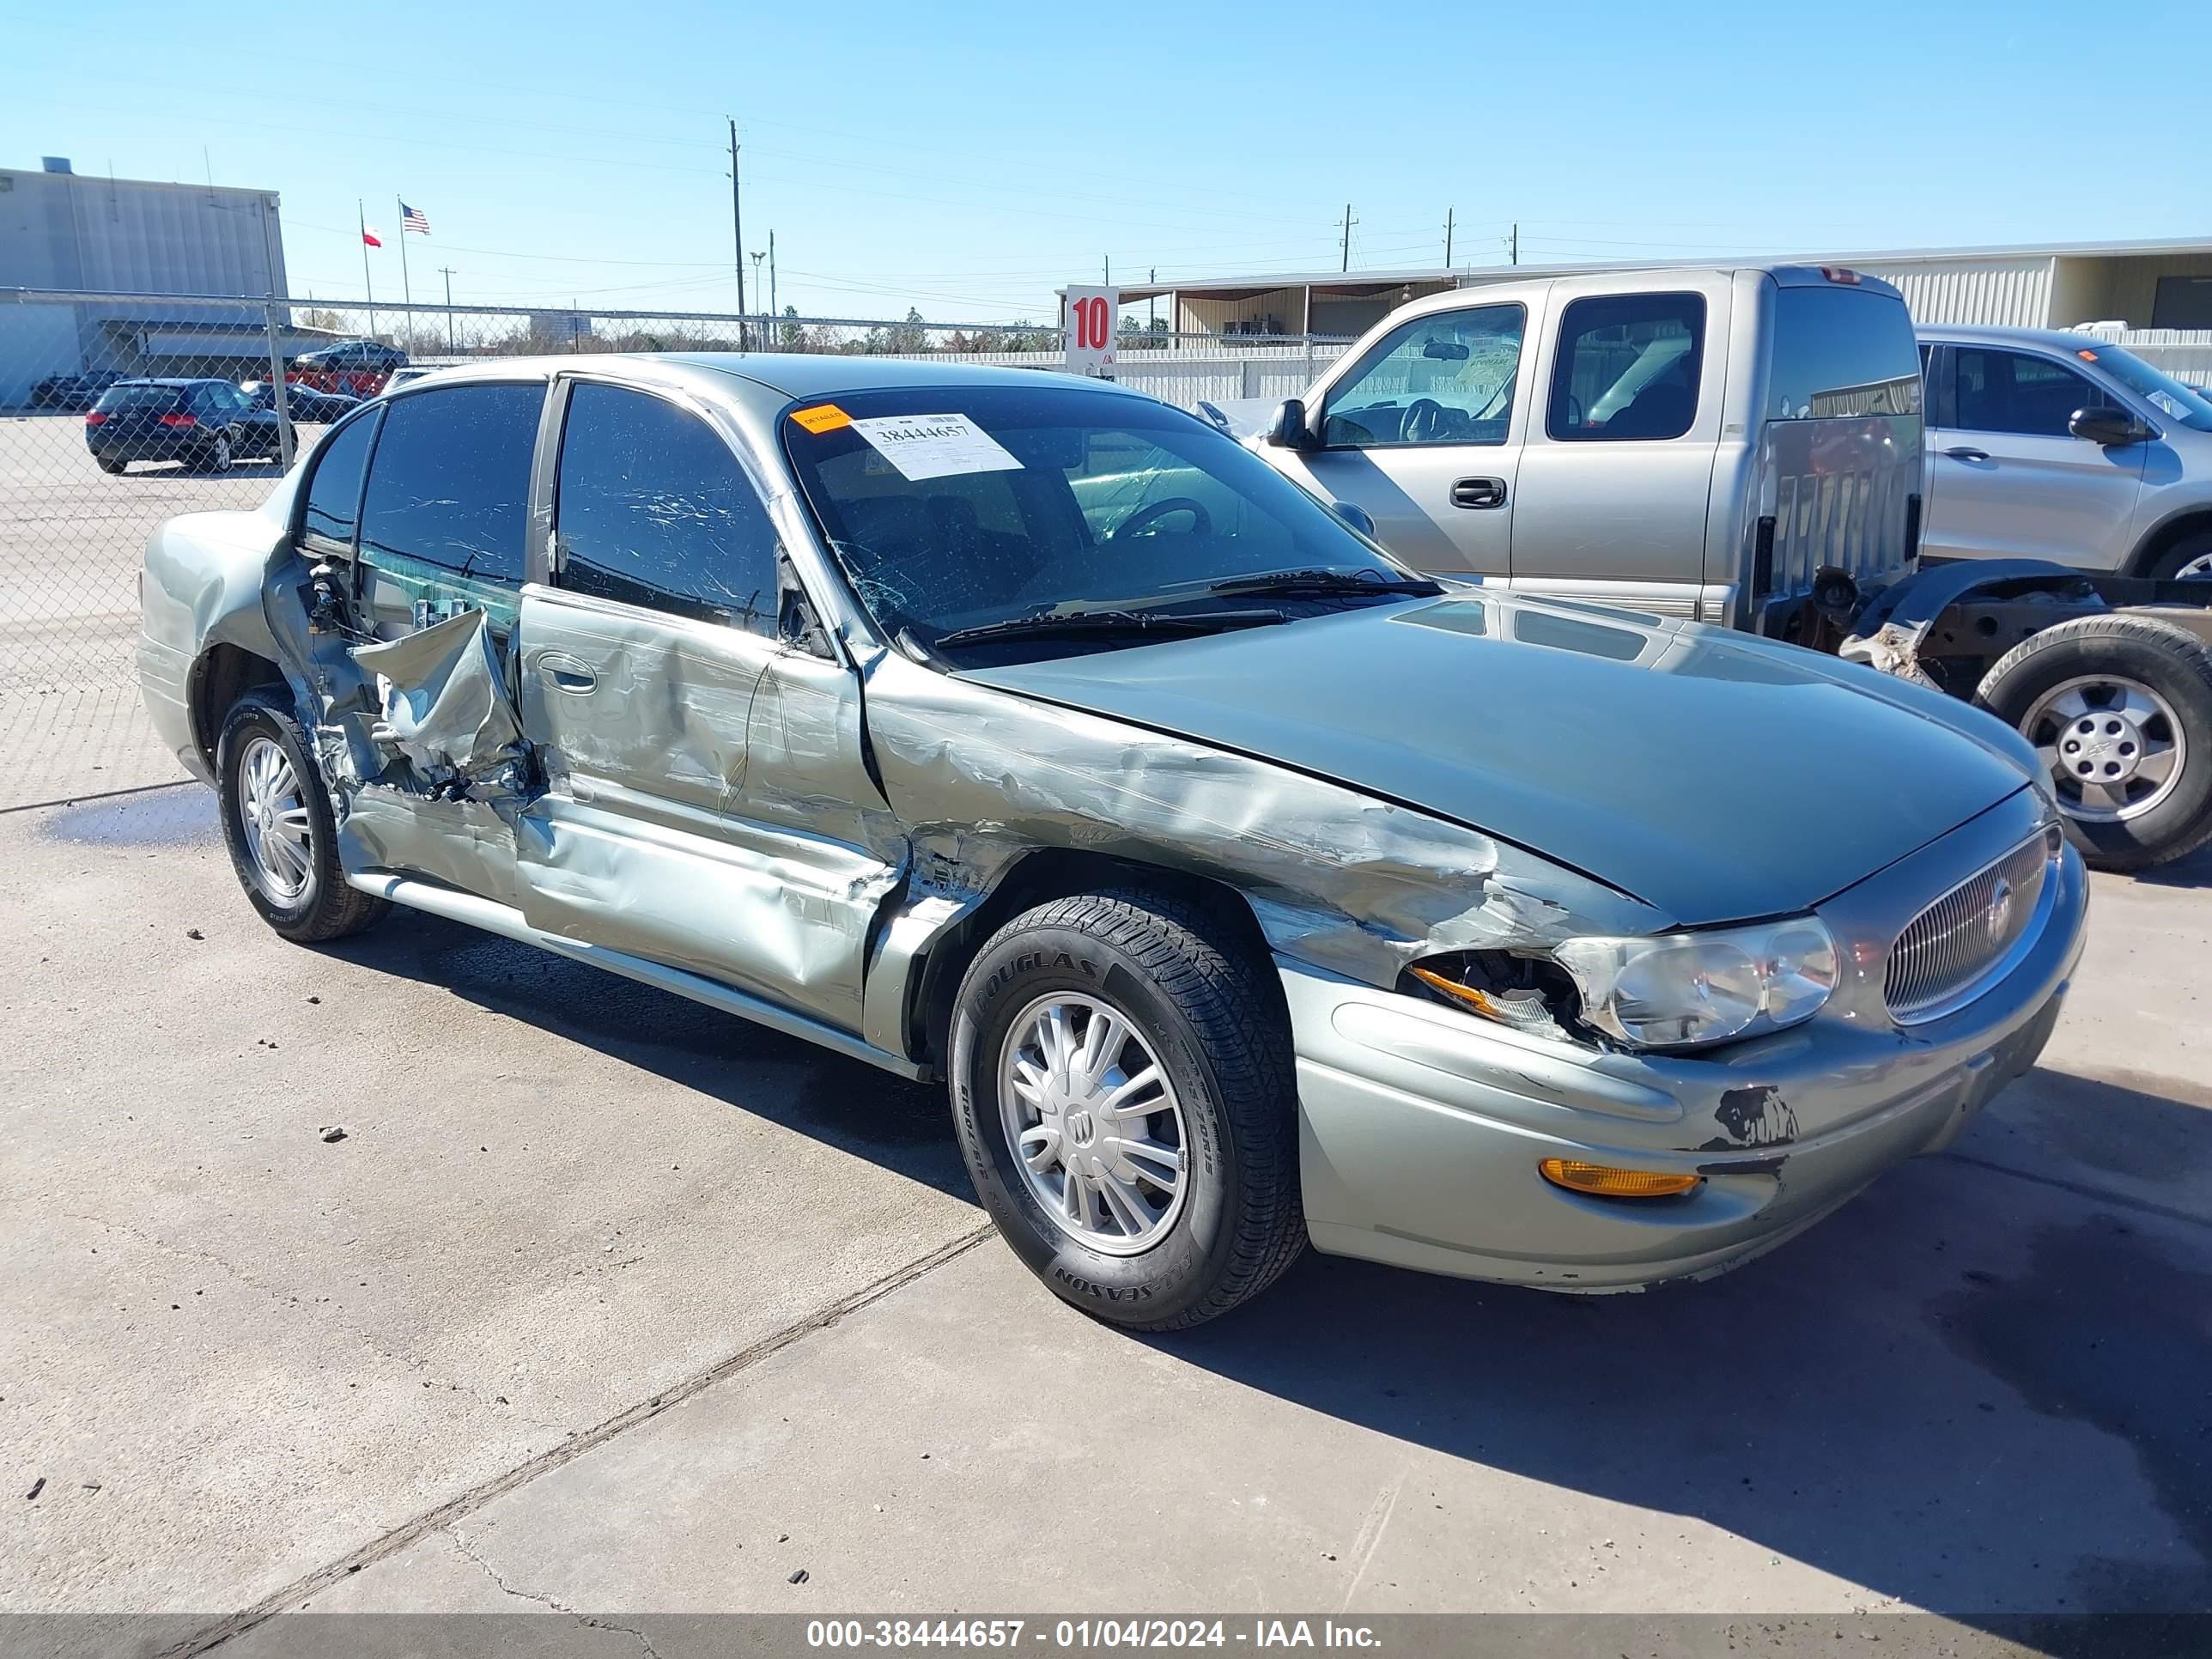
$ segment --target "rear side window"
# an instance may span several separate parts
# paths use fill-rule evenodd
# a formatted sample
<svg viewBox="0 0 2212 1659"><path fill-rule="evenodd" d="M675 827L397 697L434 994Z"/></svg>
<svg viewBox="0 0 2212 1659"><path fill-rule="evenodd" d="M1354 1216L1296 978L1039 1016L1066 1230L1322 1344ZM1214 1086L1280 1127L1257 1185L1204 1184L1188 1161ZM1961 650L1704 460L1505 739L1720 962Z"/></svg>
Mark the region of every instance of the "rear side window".
<svg viewBox="0 0 2212 1659"><path fill-rule="evenodd" d="M2055 361L2024 353L1961 345L1954 347L1951 353L1958 428L2024 435L2069 437L2070 416L2076 410L2109 404L2112 400L2086 378Z"/></svg>
<svg viewBox="0 0 2212 1659"><path fill-rule="evenodd" d="M325 444L314 464L303 514L302 529L307 539L330 544L337 550L350 551L357 524L366 465L381 410L371 410L342 425Z"/></svg>
<svg viewBox="0 0 2212 1659"><path fill-rule="evenodd" d="M465 574L519 583L523 574L532 460L544 395L543 385L488 384L414 392L393 400L386 410L372 460L362 513L362 544L365 556L411 557Z"/></svg>
<svg viewBox="0 0 2212 1659"><path fill-rule="evenodd" d="M1794 420L1875 415L1911 415L1920 411L1922 357L1905 305L1899 300L1858 288L1790 286L1777 289L1766 410L1769 419Z"/></svg>
<svg viewBox="0 0 2212 1659"><path fill-rule="evenodd" d="M775 610L775 532L768 514L727 444L700 418L654 396L585 382L571 392L562 447L556 513L562 587L697 619L733 623L769 632Z"/></svg>
<svg viewBox="0 0 2212 1659"><path fill-rule="evenodd" d="M1554 441L1667 440L1686 434L1696 420L1705 319L1705 301L1696 293L1596 296L1571 301L1563 315L1552 380L1546 429Z"/></svg>

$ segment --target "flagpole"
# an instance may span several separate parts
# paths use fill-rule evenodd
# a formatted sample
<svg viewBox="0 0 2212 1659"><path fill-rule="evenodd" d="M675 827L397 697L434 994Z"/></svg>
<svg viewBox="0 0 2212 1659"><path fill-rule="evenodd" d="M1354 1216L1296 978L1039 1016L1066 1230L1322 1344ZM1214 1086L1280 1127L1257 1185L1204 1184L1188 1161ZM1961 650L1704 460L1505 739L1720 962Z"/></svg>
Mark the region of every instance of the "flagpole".
<svg viewBox="0 0 2212 1659"><path fill-rule="evenodd" d="M411 284L409 279L404 237L407 233L405 204L395 197L395 201L399 211L399 242L403 269L403 301L410 308L409 314L411 324Z"/></svg>
<svg viewBox="0 0 2212 1659"><path fill-rule="evenodd" d="M365 293L368 306L368 334L372 340L375 335L373 287L368 257L368 244L365 222L365 210L361 201L357 198L357 219L362 241L362 255L363 261Z"/></svg>

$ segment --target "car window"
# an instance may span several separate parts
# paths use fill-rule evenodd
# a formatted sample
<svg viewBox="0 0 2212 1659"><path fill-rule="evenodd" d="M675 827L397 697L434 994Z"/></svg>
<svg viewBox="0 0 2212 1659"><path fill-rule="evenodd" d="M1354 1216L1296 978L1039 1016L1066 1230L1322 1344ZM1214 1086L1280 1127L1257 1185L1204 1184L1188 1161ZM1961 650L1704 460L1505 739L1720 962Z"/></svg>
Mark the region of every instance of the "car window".
<svg viewBox="0 0 2212 1659"><path fill-rule="evenodd" d="M103 413L126 410L165 410L175 409L179 400L179 392L176 387L155 385L136 385L125 383L113 386L101 395L95 408Z"/></svg>
<svg viewBox="0 0 2212 1659"><path fill-rule="evenodd" d="M308 485L301 530L310 541L319 540L349 551L359 514L364 472L380 412L374 410L338 428L317 454Z"/></svg>
<svg viewBox="0 0 2212 1659"><path fill-rule="evenodd" d="M1431 314L1409 320L1377 343L1366 362L1332 392L1322 423L1323 443L1331 447L1372 448L1426 443L1493 445L1505 442L1525 325L1525 307L1504 303Z"/></svg>
<svg viewBox="0 0 2212 1659"><path fill-rule="evenodd" d="M859 392L796 410L781 423L795 477L860 599L889 635L909 630L926 645L946 633L1055 609L1219 607L1212 583L1273 570L1330 568L1391 580L1405 574L1304 490L1211 425L1150 399L1035 377L1037 383Z"/></svg>
<svg viewBox="0 0 2212 1659"><path fill-rule="evenodd" d="M478 384L414 393L389 404L373 455L362 513L362 546L371 558L410 558L495 580L520 581L523 569L531 465L544 388L537 384Z"/></svg>
<svg viewBox="0 0 2212 1659"><path fill-rule="evenodd" d="M2082 375L2049 358L2008 350L1960 345L1951 351L1958 428L2024 435L2069 437L2070 416L2079 409L2111 404L2112 399Z"/></svg>
<svg viewBox="0 0 2212 1659"><path fill-rule="evenodd" d="M735 623L764 633L773 629L777 535L764 507L727 444L700 418L657 397L617 387L583 382L570 393L557 477L556 528L560 552L560 586L690 617Z"/></svg>
<svg viewBox="0 0 2212 1659"><path fill-rule="evenodd" d="M1905 302L1889 294L1861 286L1783 286L1774 294L1765 410L1768 419L1786 420L1917 414L1921 408L1923 366Z"/></svg>
<svg viewBox="0 0 2212 1659"><path fill-rule="evenodd" d="M1698 294L1674 293L1593 297L1573 301L1562 315L1546 426L1552 439L1575 441L1673 439L1687 432L1697 416L1706 305Z"/></svg>

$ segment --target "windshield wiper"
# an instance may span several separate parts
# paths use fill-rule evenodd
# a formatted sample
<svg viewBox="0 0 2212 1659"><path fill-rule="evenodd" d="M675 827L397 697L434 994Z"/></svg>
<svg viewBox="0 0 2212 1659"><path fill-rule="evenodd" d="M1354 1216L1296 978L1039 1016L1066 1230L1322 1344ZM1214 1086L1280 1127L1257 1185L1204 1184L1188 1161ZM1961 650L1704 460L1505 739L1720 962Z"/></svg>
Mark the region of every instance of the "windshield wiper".
<svg viewBox="0 0 2212 1659"><path fill-rule="evenodd" d="M1250 594L1334 596L1340 594L1396 594L1433 597L1444 592L1439 584L1425 578L1387 576L1326 568L1311 568L1277 571L1229 579L1212 584L1206 591L1216 596Z"/></svg>
<svg viewBox="0 0 2212 1659"><path fill-rule="evenodd" d="M1094 610L1019 617L954 630L933 641L938 648L992 641L1028 640L1103 634L1200 634L1285 623L1289 619L1282 611L1267 610L1193 613L1174 613L1121 610Z"/></svg>

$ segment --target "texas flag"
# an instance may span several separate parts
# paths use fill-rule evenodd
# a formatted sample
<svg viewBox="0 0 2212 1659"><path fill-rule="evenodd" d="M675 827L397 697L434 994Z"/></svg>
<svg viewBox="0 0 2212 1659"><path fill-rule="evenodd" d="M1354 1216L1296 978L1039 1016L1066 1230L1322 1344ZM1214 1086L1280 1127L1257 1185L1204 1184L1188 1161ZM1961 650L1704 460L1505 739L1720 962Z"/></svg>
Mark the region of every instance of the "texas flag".
<svg viewBox="0 0 2212 1659"><path fill-rule="evenodd" d="M363 226L362 229L362 240L365 245L374 247L381 247L383 244L380 237L373 229Z"/></svg>

